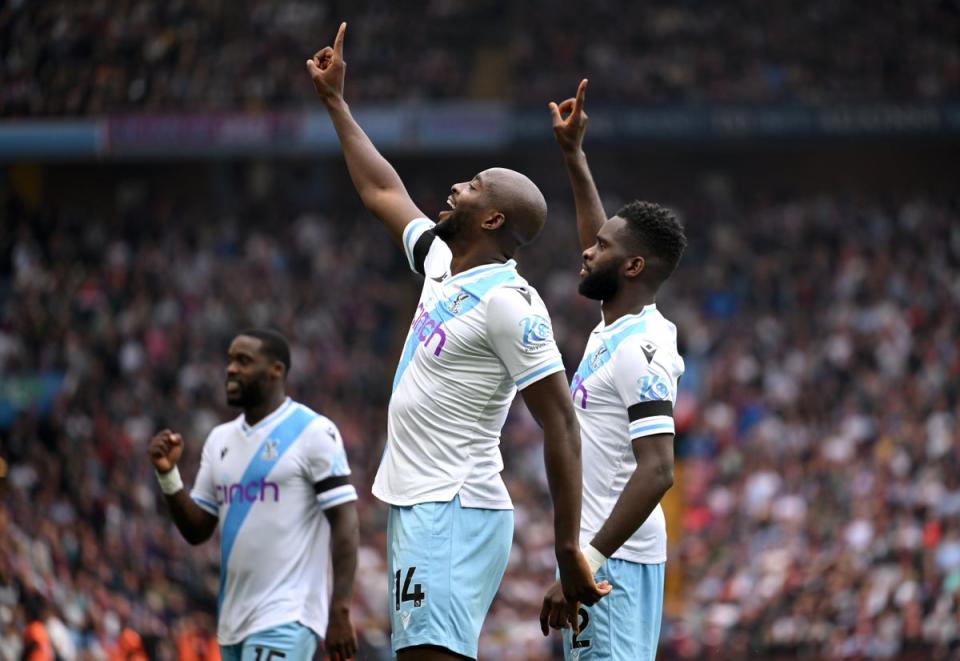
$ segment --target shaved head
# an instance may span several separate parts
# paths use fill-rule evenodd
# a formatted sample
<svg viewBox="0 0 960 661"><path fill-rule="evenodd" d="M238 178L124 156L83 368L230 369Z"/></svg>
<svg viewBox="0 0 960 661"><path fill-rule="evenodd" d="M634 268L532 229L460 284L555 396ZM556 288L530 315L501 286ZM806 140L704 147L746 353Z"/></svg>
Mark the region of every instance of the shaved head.
<svg viewBox="0 0 960 661"><path fill-rule="evenodd" d="M516 171L504 168L491 168L479 174L492 206L504 216L506 226L520 246L533 240L541 231L546 221L547 205L544 196L536 185L526 176Z"/></svg>

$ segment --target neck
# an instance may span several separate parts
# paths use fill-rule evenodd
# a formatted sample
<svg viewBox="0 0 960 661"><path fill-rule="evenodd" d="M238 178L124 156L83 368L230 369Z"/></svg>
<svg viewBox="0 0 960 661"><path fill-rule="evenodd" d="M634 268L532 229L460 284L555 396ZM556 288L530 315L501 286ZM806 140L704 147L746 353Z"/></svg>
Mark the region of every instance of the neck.
<svg viewBox="0 0 960 661"><path fill-rule="evenodd" d="M286 398L286 393L282 390L278 390L273 392L259 404L248 407L244 409L244 414L247 425L254 426L270 414L278 409L284 402Z"/></svg>
<svg viewBox="0 0 960 661"><path fill-rule="evenodd" d="M455 275L475 267L495 263L505 263L512 257L499 247L480 243L476 243L470 246L450 245L452 254L451 267L451 275Z"/></svg>
<svg viewBox="0 0 960 661"><path fill-rule="evenodd" d="M655 303L655 293L644 290L640 292L632 292L622 291L613 298L602 302L603 317L605 326L609 326L627 314L639 314L648 305Z"/></svg>

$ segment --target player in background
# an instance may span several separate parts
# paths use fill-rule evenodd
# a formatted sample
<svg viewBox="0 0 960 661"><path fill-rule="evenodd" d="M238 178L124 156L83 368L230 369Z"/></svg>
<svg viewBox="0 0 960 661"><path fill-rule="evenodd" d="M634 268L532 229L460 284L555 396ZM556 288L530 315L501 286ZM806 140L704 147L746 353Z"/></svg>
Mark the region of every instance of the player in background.
<svg viewBox="0 0 960 661"><path fill-rule="evenodd" d="M343 97L345 70L343 43L346 24L341 25L332 48L321 49L305 64L338 135L350 176L366 208L381 221L405 252L411 270L425 276L422 293L395 376L388 414L387 444L372 492L388 504L388 560L392 645L400 660L475 658L481 627L507 564L513 533L512 503L501 476L500 432L517 389L544 432L544 456L553 503L557 558L563 594L571 602L595 603L608 588L596 585L578 545L581 476L578 427L547 311L536 291L517 274L513 253L539 233L546 219L546 203L538 188L525 175L495 167L452 187L447 209L434 224L415 206L400 179L353 118Z"/></svg>
<svg viewBox="0 0 960 661"><path fill-rule="evenodd" d="M234 338L227 352L226 402L242 410L240 417L212 429L203 447L200 467L190 496L185 491L176 465L185 444L181 435L168 429L155 434L147 449L176 526L191 545L208 541L219 523L221 535L221 561L218 606L218 640L224 661L311 661L320 637L331 659L338 661L352 657L358 647L349 612L357 561L358 525L355 488L349 482L350 471L340 433L332 421L285 396L285 379L290 367L290 349L283 335L269 330L245 330Z"/></svg>
<svg viewBox="0 0 960 661"><path fill-rule="evenodd" d="M550 106L555 137L562 150L574 194L578 234L583 253L579 294L601 301L601 321L589 337L582 360L570 386L583 437L583 514L580 538L597 579L608 581L614 589L608 597L594 606L583 606L577 614L579 632L567 627L569 610L556 584L546 593L540 617L544 636L551 627L564 629L564 652L567 659L610 659L637 661L655 658L661 622L666 541L665 521L659 502L673 482L674 403L684 364L677 350L676 327L658 312L655 301L658 289L676 268L687 241L682 226L666 208L647 202L631 202L607 219L581 147L588 117L583 109L587 80L582 80L575 98Z"/></svg>

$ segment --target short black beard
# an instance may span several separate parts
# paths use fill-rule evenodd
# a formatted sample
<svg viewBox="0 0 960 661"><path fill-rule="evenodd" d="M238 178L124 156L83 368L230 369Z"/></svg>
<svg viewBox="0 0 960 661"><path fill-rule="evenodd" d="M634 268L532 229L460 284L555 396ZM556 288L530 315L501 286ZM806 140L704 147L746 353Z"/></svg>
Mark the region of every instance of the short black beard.
<svg viewBox="0 0 960 661"><path fill-rule="evenodd" d="M612 265L604 269L588 273L580 282L578 288L579 293L583 296L590 299L602 301L607 301L614 297L619 289L619 284L617 274L617 265Z"/></svg>
<svg viewBox="0 0 960 661"><path fill-rule="evenodd" d="M459 234L464 224L464 219L460 217L455 208L449 216L442 221L434 226L434 231L436 236L445 242L448 242Z"/></svg>
<svg viewBox="0 0 960 661"><path fill-rule="evenodd" d="M232 397L227 393L227 405L245 410L256 406L263 402L265 398L265 389L262 381L257 381L246 384L238 382L239 392Z"/></svg>

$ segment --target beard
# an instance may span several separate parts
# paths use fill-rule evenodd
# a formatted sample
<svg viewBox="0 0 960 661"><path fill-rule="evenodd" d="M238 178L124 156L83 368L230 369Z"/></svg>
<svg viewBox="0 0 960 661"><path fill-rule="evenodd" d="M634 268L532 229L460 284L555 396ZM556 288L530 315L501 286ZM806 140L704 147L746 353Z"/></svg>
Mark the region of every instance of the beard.
<svg viewBox="0 0 960 661"><path fill-rule="evenodd" d="M619 264L611 263L596 270L591 271L579 282L578 291L583 296L595 300L605 301L614 297L619 289L618 270Z"/></svg>
<svg viewBox="0 0 960 661"><path fill-rule="evenodd" d="M228 405L239 408L246 409L257 405L264 401L264 383L261 381L242 382L238 380L232 380L238 387L233 391L227 391L226 399Z"/></svg>
<svg viewBox="0 0 960 661"><path fill-rule="evenodd" d="M434 231L436 236L445 242L447 242L459 235L466 224L467 220L463 214L459 213L457 209L452 209L450 213L438 222L434 227Z"/></svg>

